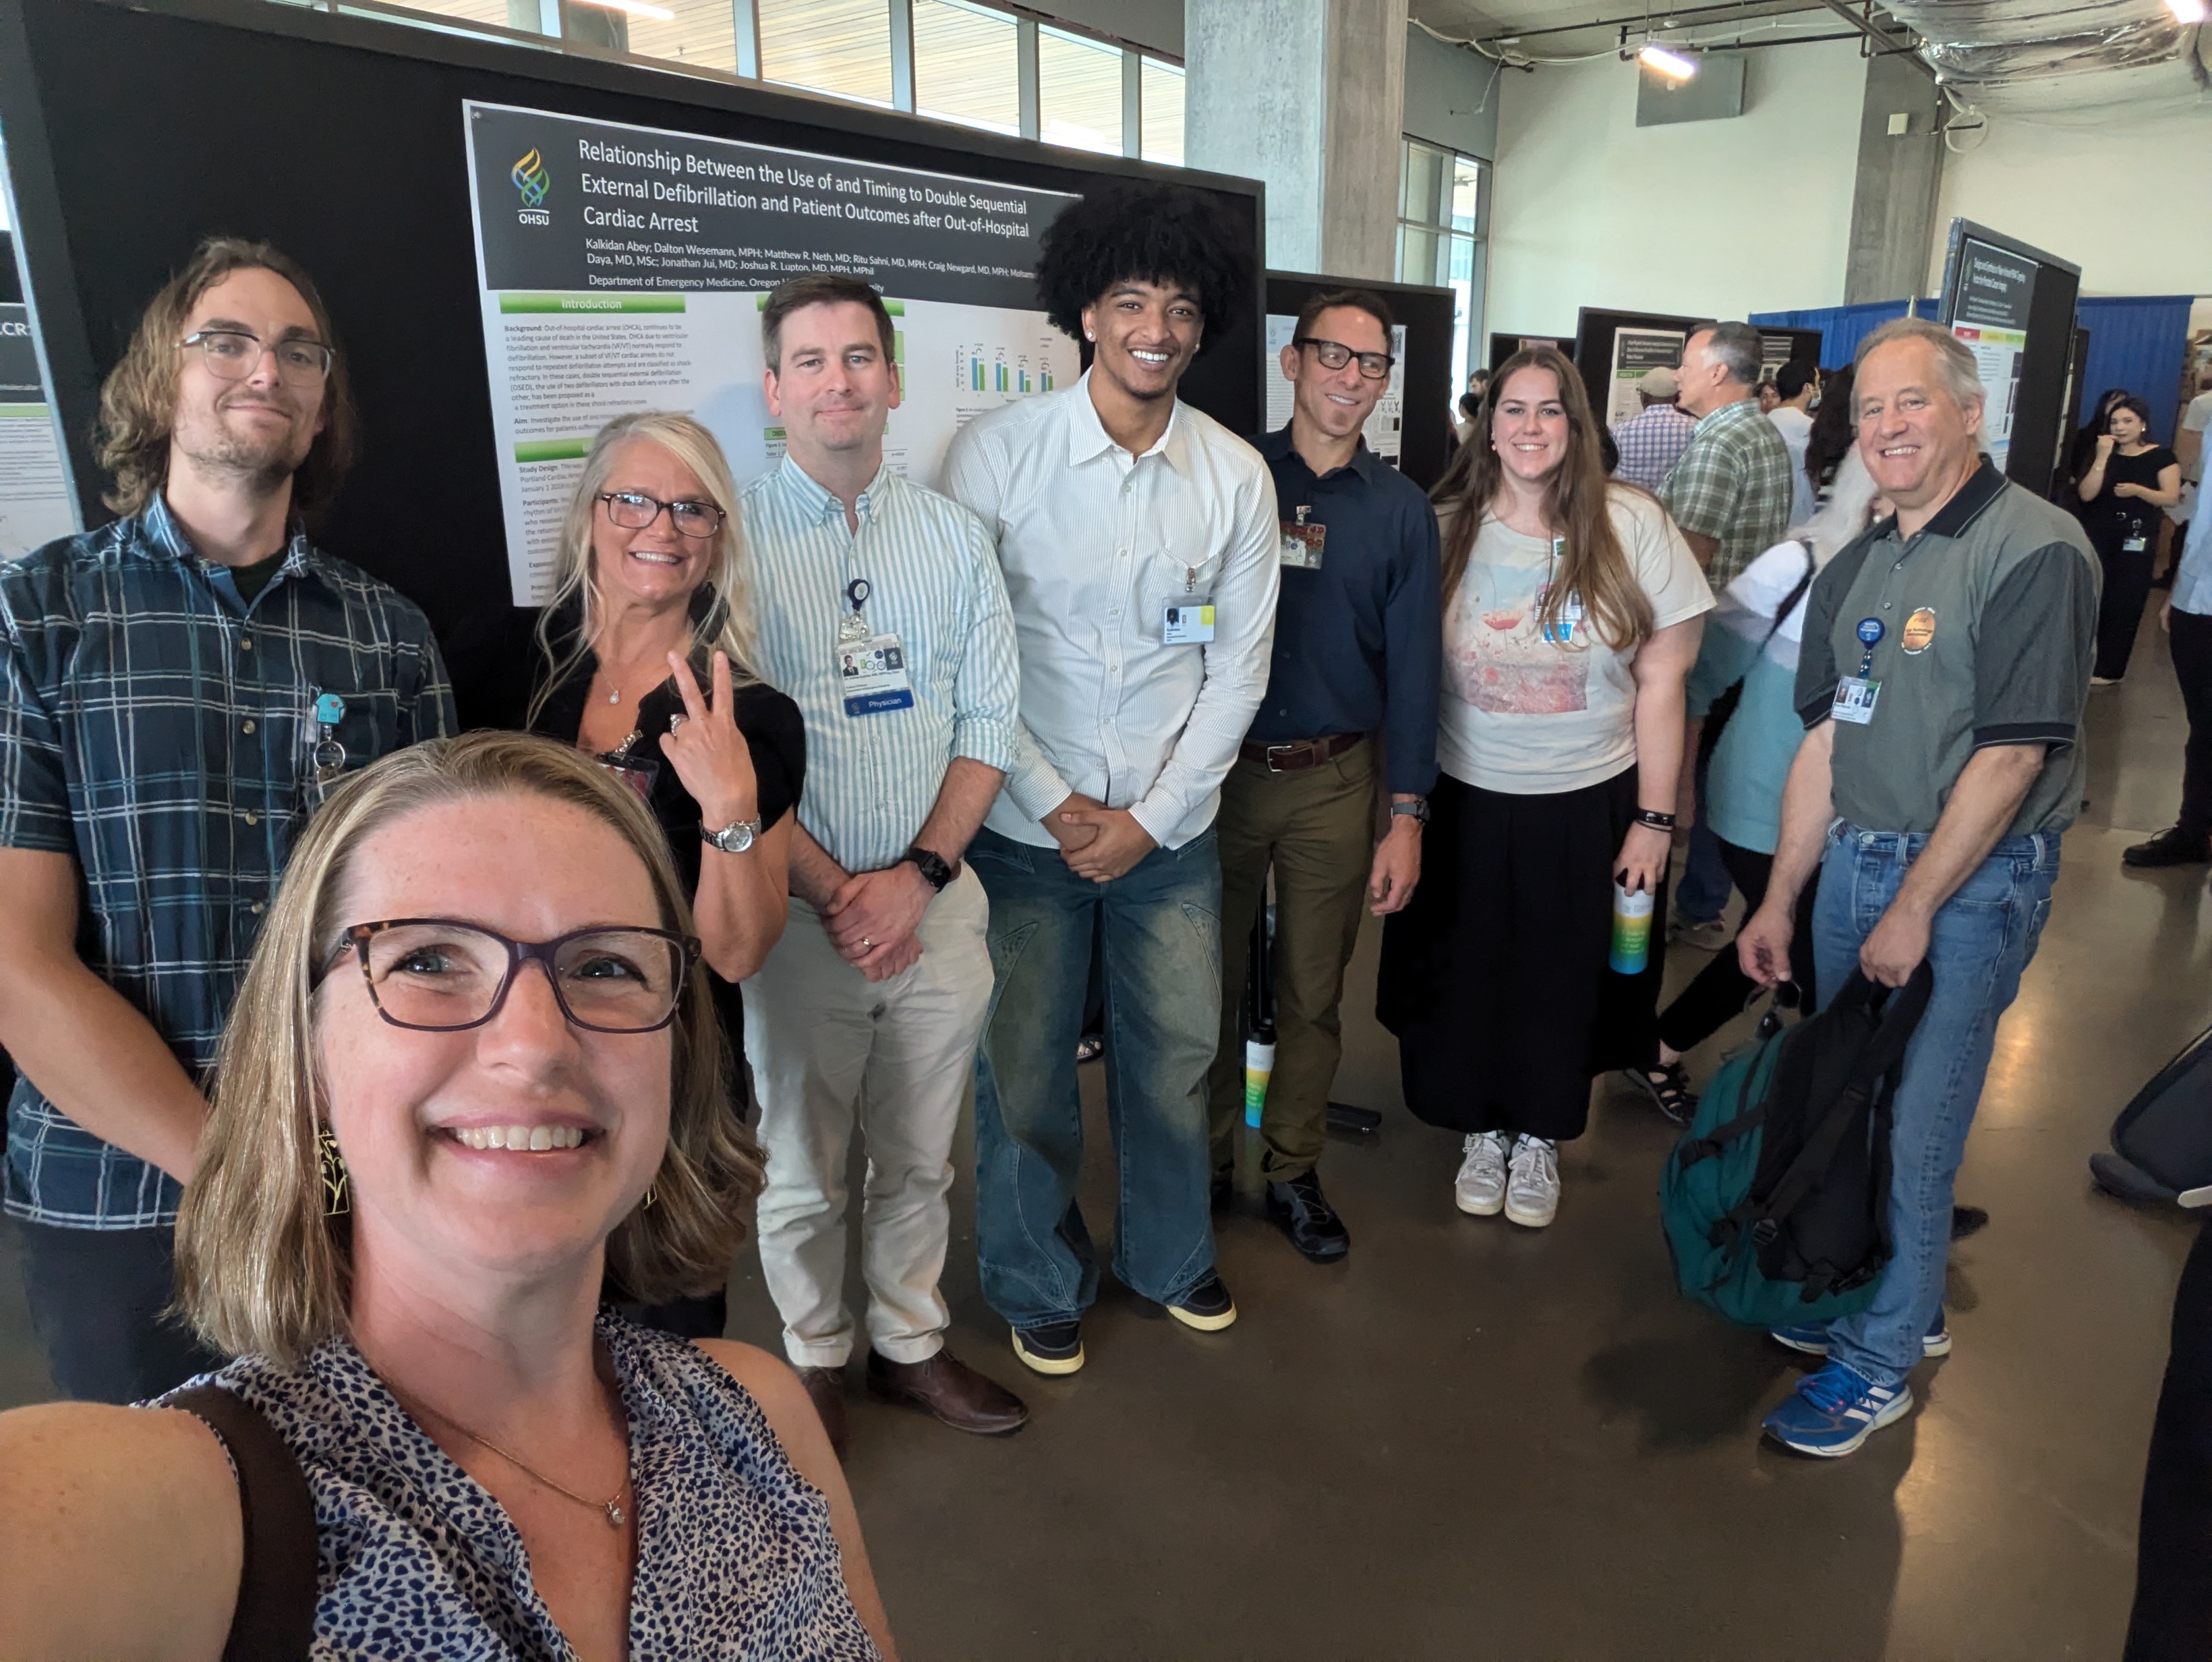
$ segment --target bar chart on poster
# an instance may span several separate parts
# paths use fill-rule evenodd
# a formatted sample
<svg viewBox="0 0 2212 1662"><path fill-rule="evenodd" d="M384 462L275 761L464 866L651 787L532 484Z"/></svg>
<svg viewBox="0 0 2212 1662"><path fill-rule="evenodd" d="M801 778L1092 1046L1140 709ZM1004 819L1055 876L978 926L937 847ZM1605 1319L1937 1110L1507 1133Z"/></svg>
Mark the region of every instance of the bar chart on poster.
<svg viewBox="0 0 2212 1662"><path fill-rule="evenodd" d="M781 460L785 434L768 406L759 316L769 289L791 274L821 271L863 278L881 290L891 319L902 395L886 434L886 464L928 485L961 424L1008 401L1073 385L1081 370L1078 349L1037 310L1033 277L1042 232L1073 196L755 144L471 101L464 104L486 356L491 385L510 579L516 605L534 604L546 594L563 513L595 433L615 415L651 408L689 411L714 432L740 485Z"/></svg>

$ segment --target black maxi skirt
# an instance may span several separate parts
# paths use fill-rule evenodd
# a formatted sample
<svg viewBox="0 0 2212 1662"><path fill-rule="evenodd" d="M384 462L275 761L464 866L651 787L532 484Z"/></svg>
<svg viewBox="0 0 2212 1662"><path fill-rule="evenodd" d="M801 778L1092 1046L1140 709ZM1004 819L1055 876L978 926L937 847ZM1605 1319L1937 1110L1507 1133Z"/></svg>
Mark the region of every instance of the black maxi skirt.
<svg viewBox="0 0 2212 1662"><path fill-rule="evenodd" d="M1399 1038L1403 1097L1422 1121L1462 1133L1496 1130L1565 1141L1586 1129L1591 1079L1606 1069L1656 1065L1656 999L1662 977L1668 892L1663 874L1655 901L1649 962L1642 973L1627 977L1609 970L1614 861L1637 810L1637 770L1632 764L1610 780L1566 793L1527 795L1492 792L1442 776L1432 795L1421 881L1406 910L1387 918L1378 982L1377 1019Z"/></svg>

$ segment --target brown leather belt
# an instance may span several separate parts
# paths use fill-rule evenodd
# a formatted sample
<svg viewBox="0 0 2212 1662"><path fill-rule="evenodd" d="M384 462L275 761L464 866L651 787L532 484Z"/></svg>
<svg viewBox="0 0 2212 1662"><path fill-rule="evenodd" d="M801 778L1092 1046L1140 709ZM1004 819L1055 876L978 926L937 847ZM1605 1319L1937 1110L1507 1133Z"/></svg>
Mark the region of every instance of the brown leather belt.
<svg viewBox="0 0 2212 1662"><path fill-rule="evenodd" d="M1247 740L1240 746L1240 758L1264 765L1271 772L1301 770L1319 765L1346 752L1362 740L1364 734L1340 734L1313 740L1271 744Z"/></svg>

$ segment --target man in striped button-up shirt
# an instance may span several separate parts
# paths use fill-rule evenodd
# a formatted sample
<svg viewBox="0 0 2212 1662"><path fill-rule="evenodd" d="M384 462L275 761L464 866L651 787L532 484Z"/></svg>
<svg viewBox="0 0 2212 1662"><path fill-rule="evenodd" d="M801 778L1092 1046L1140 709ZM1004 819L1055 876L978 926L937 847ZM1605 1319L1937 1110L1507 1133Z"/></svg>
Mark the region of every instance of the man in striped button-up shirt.
<svg viewBox="0 0 2212 1662"><path fill-rule="evenodd" d="M326 314L303 271L264 245L210 241L153 301L103 393L103 454L123 519L0 568L0 1038L21 1071L10 1103L3 1202L21 1232L28 1300L55 1384L70 1397L127 1402L163 1391L213 1361L169 1321L173 1224L207 1109L199 1087L295 837L329 782L392 750L453 728L452 698L427 619L410 601L310 543L295 518L333 493L350 449L350 412Z"/></svg>
<svg viewBox="0 0 2212 1662"><path fill-rule="evenodd" d="M809 769L791 855L791 924L744 990L746 1048L754 1068L769 1172L757 1216L764 1276L786 1324L785 1344L842 1455L844 1440L843 1376L855 1330L843 1298L847 1152L857 1122L868 1155L862 1227L872 1391L917 1403L956 1428L989 1434L1015 1430L1027 1416L1020 1401L944 1348L948 1313L938 1284L948 1243L951 1142L993 982L982 885L959 863L1015 756L1018 682L1014 630L991 537L971 513L884 466L884 431L899 393L892 325L879 297L858 279L814 274L782 283L763 308L766 394L787 436L785 460L744 493L741 513L753 555L761 673L800 705L806 728Z"/></svg>

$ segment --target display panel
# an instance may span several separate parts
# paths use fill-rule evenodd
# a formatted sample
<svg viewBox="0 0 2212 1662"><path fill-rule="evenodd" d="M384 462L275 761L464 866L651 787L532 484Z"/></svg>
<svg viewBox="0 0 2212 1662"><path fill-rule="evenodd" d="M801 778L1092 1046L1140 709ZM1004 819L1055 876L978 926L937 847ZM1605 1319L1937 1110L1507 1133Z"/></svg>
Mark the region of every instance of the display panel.
<svg viewBox="0 0 2212 1662"><path fill-rule="evenodd" d="M2063 415L2069 399L2068 368L2073 344L2080 269L2067 260L1962 218L1951 224L1941 303L1940 321L1973 353L1984 397L1981 446L2008 478L2040 495L2050 496L2062 441Z"/></svg>

